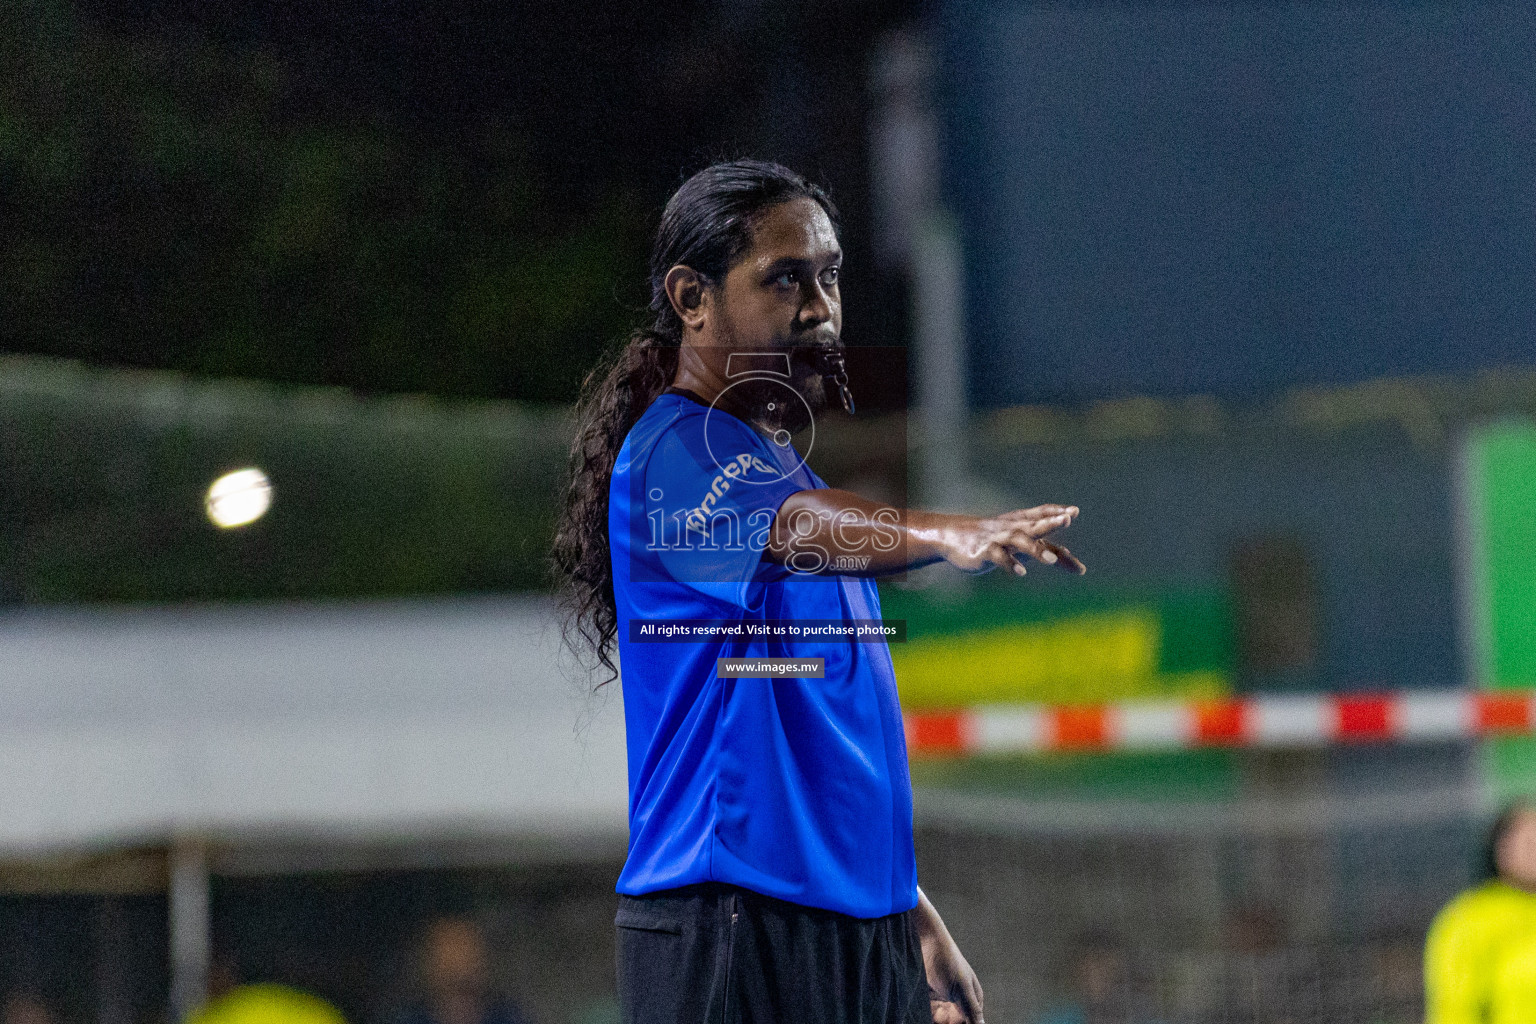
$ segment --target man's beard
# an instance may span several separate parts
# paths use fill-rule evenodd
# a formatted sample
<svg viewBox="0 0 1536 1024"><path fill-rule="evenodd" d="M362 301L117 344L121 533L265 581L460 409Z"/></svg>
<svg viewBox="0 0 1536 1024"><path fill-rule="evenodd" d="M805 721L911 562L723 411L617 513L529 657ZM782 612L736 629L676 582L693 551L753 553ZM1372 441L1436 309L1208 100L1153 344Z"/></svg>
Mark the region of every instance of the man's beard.
<svg viewBox="0 0 1536 1024"><path fill-rule="evenodd" d="M811 425L815 417L826 409L829 401L824 378L823 353L830 348L842 348L835 335L820 329L758 349L738 345L732 332L726 327L725 348L746 354L781 354L788 357L789 378L784 377L781 370L755 374L729 385L721 406L740 418L752 423L762 432L784 444L789 436L796 435Z"/></svg>
<svg viewBox="0 0 1536 1024"><path fill-rule="evenodd" d="M828 400L817 349L810 346L798 346L788 350L790 375L787 379L779 375L759 376L743 381L731 389L733 402L739 415L753 423L770 436L795 435L810 426L815 416L825 410Z"/></svg>

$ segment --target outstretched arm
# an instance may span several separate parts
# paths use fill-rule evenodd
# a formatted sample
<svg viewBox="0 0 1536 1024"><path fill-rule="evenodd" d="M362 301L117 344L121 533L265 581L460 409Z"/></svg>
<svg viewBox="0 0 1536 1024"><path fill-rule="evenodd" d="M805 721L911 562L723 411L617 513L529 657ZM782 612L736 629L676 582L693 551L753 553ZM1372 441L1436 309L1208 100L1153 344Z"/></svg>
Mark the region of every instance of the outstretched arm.
<svg viewBox="0 0 1536 1024"><path fill-rule="evenodd" d="M999 565L1021 575L1025 572L1022 555L1081 575L1087 568L1064 547L1046 538L1052 531L1068 526L1080 511L1074 506L1049 504L988 517L979 517L901 509L871 501L850 491L828 488L803 490L789 496L778 509L765 553L768 559L808 572L834 571L846 573L849 564L863 564L863 568L851 574L877 576L912 569L943 560L969 571Z"/></svg>
<svg viewBox="0 0 1536 1024"><path fill-rule="evenodd" d="M934 906L919 887L919 901L917 909L918 931L930 992L930 1004L935 1024L983 1024L983 995L979 981L947 929Z"/></svg>

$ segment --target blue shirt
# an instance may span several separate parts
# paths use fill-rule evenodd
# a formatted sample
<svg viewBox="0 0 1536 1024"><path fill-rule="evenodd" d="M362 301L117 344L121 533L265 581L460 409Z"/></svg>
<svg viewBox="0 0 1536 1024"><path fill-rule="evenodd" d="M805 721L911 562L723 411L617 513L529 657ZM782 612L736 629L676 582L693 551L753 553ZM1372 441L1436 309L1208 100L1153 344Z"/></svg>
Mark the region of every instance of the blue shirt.
<svg viewBox="0 0 1536 1024"><path fill-rule="evenodd" d="M917 903L910 781L903 726L890 654L884 640L731 637L648 643L630 632L643 624L703 619L732 621L880 619L878 592L872 579L798 573L762 558L772 518L785 498L798 491L826 487L788 442L781 447L738 418L674 392L658 397L631 430L617 458L610 489L609 526L627 739L630 840L617 891L634 895L705 881L727 882L784 900L866 918L907 911ZM717 657L824 657L825 678L720 679L715 671Z"/></svg>

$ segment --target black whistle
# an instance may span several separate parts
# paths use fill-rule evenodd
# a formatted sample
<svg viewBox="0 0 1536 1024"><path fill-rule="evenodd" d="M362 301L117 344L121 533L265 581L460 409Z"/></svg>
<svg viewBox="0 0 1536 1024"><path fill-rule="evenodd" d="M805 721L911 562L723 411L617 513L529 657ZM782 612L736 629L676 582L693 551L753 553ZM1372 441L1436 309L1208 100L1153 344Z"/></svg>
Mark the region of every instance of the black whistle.
<svg viewBox="0 0 1536 1024"><path fill-rule="evenodd" d="M837 389L843 408L850 416L855 413L855 403L849 387L844 351L839 347L825 349L820 352L821 371L825 381Z"/></svg>

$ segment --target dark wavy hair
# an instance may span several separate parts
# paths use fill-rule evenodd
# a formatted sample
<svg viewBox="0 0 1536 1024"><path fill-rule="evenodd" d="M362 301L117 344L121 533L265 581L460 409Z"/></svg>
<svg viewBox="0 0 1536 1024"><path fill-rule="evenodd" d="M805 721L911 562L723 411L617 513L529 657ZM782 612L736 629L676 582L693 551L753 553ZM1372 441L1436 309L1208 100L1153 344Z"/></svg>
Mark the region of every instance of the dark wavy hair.
<svg viewBox="0 0 1536 1024"><path fill-rule="evenodd" d="M665 278L673 266L684 265L699 273L710 287L717 286L751 246L753 227L762 213L774 206L805 197L819 203L836 228L840 218L825 190L780 165L750 159L713 164L689 177L666 204L654 240L650 263L650 323L635 330L624 343L607 352L585 379L577 406L577 426L570 454L568 487L552 550L552 565L562 606L564 642L579 659L594 658L607 677L596 683L599 687L619 677L614 658L618 628L608 533L609 487L616 458L630 429L659 394L671 384L677 369L683 327L665 291Z"/></svg>

